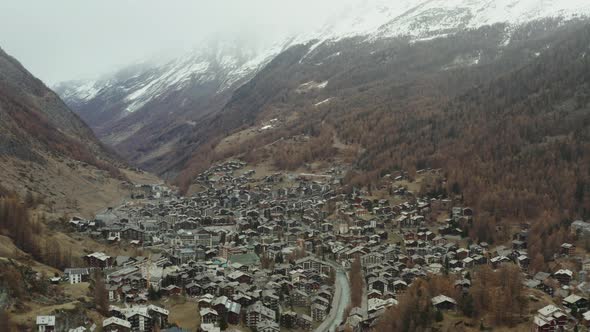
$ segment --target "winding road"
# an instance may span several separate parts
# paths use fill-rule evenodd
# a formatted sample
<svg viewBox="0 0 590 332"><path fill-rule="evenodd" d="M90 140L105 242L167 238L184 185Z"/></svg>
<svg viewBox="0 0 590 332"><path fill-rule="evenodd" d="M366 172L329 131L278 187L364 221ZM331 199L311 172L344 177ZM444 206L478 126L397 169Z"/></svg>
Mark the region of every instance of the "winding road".
<svg viewBox="0 0 590 332"><path fill-rule="evenodd" d="M344 319L344 313L350 301L350 287L346 272L341 266L330 262L330 263L336 270L335 290L331 310L326 318L319 327L315 329L315 332L334 332Z"/></svg>

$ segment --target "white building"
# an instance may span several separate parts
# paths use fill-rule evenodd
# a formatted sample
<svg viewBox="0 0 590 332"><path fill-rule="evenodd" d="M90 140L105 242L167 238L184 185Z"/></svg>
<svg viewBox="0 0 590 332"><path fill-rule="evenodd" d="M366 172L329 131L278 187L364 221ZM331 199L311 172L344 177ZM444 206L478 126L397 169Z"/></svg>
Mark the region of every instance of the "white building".
<svg viewBox="0 0 590 332"><path fill-rule="evenodd" d="M38 332L51 332L55 331L55 323L56 321L55 316L37 316L36 319L36 324L38 328Z"/></svg>
<svg viewBox="0 0 590 332"><path fill-rule="evenodd" d="M67 268L63 271L67 277L70 284L75 284L83 282L88 280L90 273L88 268Z"/></svg>

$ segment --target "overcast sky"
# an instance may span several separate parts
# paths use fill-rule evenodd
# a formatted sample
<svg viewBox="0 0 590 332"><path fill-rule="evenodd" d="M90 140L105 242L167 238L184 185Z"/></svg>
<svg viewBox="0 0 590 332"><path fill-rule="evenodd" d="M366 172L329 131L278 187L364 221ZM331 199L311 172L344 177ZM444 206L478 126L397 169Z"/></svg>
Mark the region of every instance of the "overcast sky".
<svg viewBox="0 0 590 332"><path fill-rule="evenodd" d="M244 40L250 43L255 43L260 47L281 40L288 34L317 29L336 10L355 0L43 0L0 0L0 47L23 63L32 73L50 85L65 80L91 77L110 72L127 64L148 58L155 54L177 54L202 44L203 40L220 39Z"/></svg>

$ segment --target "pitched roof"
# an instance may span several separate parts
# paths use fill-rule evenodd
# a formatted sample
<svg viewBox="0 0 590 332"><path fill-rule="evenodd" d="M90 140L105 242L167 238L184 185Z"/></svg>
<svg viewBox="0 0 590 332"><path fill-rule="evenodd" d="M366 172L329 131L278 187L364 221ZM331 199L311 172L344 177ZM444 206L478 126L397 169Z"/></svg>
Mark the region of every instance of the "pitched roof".
<svg viewBox="0 0 590 332"><path fill-rule="evenodd" d="M432 298L432 302L435 306L444 302L449 302L454 304L458 303L455 300L447 296L443 295L439 295L437 296Z"/></svg>
<svg viewBox="0 0 590 332"><path fill-rule="evenodd" d="M103 327L105 327L112 324L122 326L127 328L131 328L131 324L129 321L125 320L115 317L110 317L104 320L103 321Z"/></svg>
<svg viewBox="0 0 590 332"><path fill-rule="evenodd" d="M56 320L55 316L37 316L36 319L36 324L39 325L55 326L55 320Z"/></svg>

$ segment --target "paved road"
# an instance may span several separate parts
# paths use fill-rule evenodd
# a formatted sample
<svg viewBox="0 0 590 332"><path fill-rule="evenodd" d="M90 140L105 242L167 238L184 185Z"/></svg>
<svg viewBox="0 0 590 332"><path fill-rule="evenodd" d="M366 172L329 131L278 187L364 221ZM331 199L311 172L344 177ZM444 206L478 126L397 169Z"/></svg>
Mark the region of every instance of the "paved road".
<svg viewBox="0 0 590 332"><path fill-rule="evenodd" d="M336 329L344 319L344 312L346 309L350 302L350 287L346 272L341 266L335 266L336 270L335 291L331 309L329 314L319 327L314 332L334 332Z"/></svg>

